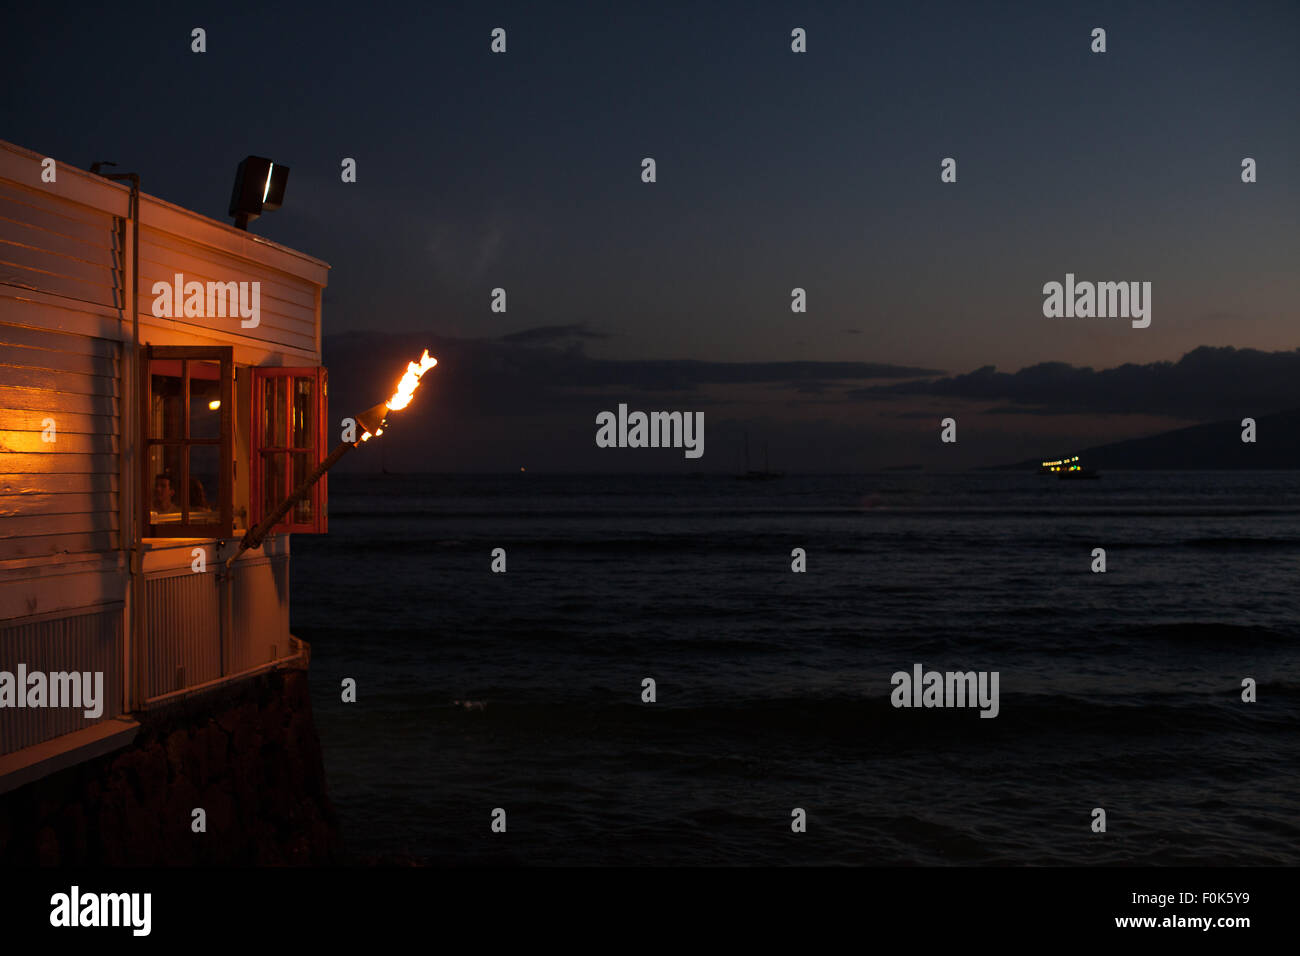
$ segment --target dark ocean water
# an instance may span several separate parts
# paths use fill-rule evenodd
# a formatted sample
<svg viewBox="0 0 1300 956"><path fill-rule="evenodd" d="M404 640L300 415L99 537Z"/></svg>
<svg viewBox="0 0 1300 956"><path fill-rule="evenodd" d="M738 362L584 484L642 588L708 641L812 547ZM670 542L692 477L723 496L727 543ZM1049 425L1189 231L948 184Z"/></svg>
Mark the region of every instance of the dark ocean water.
<svg viewBox="0 0 1300 956"><path fill-rule="evenodd" d="M462 863L597 864L1300 864L1300 474L1126 472L1083 483L1019 474L824 476L751 483L722 477L332 476L330 535L292 539L292 629L312 645L313 701L331 788L351 855L359 859ZM976 710L894 709L890 675L918 663L936 671L998 670L1001 714L982 720ZM1106 548L1108 573L1090 573L1092 548ZM490 573L490 552L507 549L508 573ZM1240 701L1242 677L1258 681L1258 703ZM342 678L358 681L358 703L340 702ZM1107 809L1107 833L1090 832L1092 808ZM790 832L793 807L808 811L807 833ZM794 547L807 549L807 573L790 572ZM508 833L489 831L495 807L507 810ZM657 681L657 703L640 702L642 678Z"/></svg>

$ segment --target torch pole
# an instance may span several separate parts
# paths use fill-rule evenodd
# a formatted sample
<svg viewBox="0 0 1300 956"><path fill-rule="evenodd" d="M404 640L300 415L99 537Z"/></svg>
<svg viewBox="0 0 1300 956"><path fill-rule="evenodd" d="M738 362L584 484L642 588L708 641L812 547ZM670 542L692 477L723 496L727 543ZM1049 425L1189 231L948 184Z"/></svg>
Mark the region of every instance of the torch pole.
<svg viewBox="0 0 1300 956"><path fill-rule="evenodd" d="M238 557L246 550L257 547L271 530L295 504L309 493L312 487L331 467L356 446L351 443L341 442L280 504L275 510L263 518L257 525L246 532L237 551L226 562L226 567L230 568Z"/></svg>
<svg viewBox="0 0 1300 956"><path fill-rule="evenodd" d="M266 516L254 527L248 530L241 540L239 549L224 563L228 571L237 558L247 550L258 546L275 525L284 517L297 501L305 497L315 483L348 452L370 437L381 433L388 411L387 403L380 403L357 416L356 423L363 431L363 439L352 442L342 441L330 453L280 504L275 510Z"/></svg>

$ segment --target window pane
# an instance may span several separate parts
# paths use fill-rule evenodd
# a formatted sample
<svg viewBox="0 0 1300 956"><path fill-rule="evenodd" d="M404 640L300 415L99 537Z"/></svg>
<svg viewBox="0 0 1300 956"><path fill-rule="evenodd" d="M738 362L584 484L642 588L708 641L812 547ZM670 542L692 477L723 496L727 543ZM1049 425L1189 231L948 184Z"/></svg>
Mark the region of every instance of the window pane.
<svg viewBox="0 0 1300 956"><path fill-rule="evenodd" d="M276 377L269 377L262 380L263 398L262 442L264 447L285 447L286 427L286 415L283 384L283 379Z"/></svg>
<svg viewBox="0 0 1300 956"><path fill-rule="evenodd" d="M315 405L313 380L305 378L291 378L293 390L292 448L313 448L315 443Z"/></svg>
<svg viewBox="0 0 1300 956"><path fill-rule="evenodd" d="M150 492L150 519L152 523L178 523L182 520L179 487L179 477L181 473L181 457L183 448L179 445L150 447L147 466Z"/></svg>
<svg viewBox="0 0 1300 956"><path fill-rule="evenodd" d="M314 466L311 453L303 452L292 453L292 478L293 484L290 491L299 486L307 477ZM312 500L310 494L295 503L292 514L292 520L296 523L310 523L312 519Z"/></svg>
<svg viewBox="0 0 1300 956"><path fill-rule="evenodd" d="M286 496L284 472L286 461L283 453L264 453L262 457L263 480L262 511L263 517L269 516Z"/></svg>
<svg viewBox="0 0 1300 956"><path fill-rule="evenodd" d="M178 360L156 360L151 362L151 377L148 435L154 438L182 438L184 425L182 363Z"/></svg>
<svg viewBox="0 0 1300 956"><path fill-rule="evenodd" d="M201 361L189 361L188 366L190 378L190 409L189 416L190 438L212 439L220 437L221 414L220 410L221 394L220 363Z"/></svg>
<svg viewBox="0 0 1300 956"><path fill-rule="evenodd" d="M210 524L220 521L220 503L222 499L219 446L189 446L189 474L188 497L189 523Z"/></svg>

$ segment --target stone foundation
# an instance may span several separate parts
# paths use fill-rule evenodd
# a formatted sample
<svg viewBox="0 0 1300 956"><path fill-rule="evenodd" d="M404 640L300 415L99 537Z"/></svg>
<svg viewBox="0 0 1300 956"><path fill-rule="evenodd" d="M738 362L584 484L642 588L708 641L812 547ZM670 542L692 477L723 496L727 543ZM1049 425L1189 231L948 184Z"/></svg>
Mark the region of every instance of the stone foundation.
<svg viewBox="0 0 1300 956"><path fill-rule="evenodd" d="M54 774L0 796L0 865L71 866L246 864L250 865L319 864L337 861L341 849L336 817L328 796L319 740L313 722L305 668L274 670L137 716L142 728L131 746ZM206 810L206 833L192 832L193 809Z"/></svg>

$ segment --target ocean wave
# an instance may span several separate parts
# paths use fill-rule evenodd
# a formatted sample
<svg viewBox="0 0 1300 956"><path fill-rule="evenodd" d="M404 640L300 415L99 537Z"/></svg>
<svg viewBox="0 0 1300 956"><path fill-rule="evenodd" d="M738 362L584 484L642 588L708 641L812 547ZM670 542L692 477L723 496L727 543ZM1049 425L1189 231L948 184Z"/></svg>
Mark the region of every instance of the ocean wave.
<svg viewBox="0 0 1300 956"><path fill-rule="evenodd" d="M1209 645L1223 650L1285 644L1300 641L1300 625L1294 630L1285 631L1262 625L1250 625L1219 622L1181 621L1171 622L1121 625L1110 629L1109 635L1112 640L1122 642L1126 639L1142 641L1165 640L1181 645Z"/></svg>
<svg viewBox="0 0 1300 956"><path fill-rule="evenodd" d="M897 516L1007 518L1040 517L1200 518L1273 517L1300 515L1299 507L1246 505L1195 506L1162 506L1139 502L1126 507L1111 504L1094 506L1080 505L1023 506L883 505L872 502L834 507L675 507L660 505L632 508L620 507L617 501L610 501L606 507L595 506L558 508L541 501L526 507L464 509L442 505L425 508L389 508L381 506L364 510L330 507L330 520L409 520L416 517L434 520L529 519L534 520L557 519L576 520L704 518L827 517Z"/></svg>
<svg viewBox="0 0 1300 956"><path fill-rule="evenodd" d="M509 698L510 690L501 687L475 695L485 706L469 713L449 700L429 709L431 719L488 721L494 731L506 732L513 727L527 727L531 732L578 733L599 725L612 738L634 740L649 735L662 746L675 734L731 740L758 739L775 746L783 739L885 752L918 746L1015 745L1041 738L1122 737L1136 742L1142 737L1248 731L1254 735L1293 734L1300 711L1300 685L1266 682L1259 692L1269 705L1242 706L1236 689L1226 686L1220 694L1175 693L1118 695L1109 701L1060 695L1001 693L999 716L989 719L978 717L978 708L895 708L887 696L759 699L688 706L522 700Z"/></svg>
<svg viewBox="0 0 1300 956"><path fill-rule="evenodd" d="M1248 536L1228 536L1224 537L1200 537L1186 539L1178 543L1184 546L1214 549L1256 549L1263 550L1300 548L1300 539L1288 537Z"/></svg>

